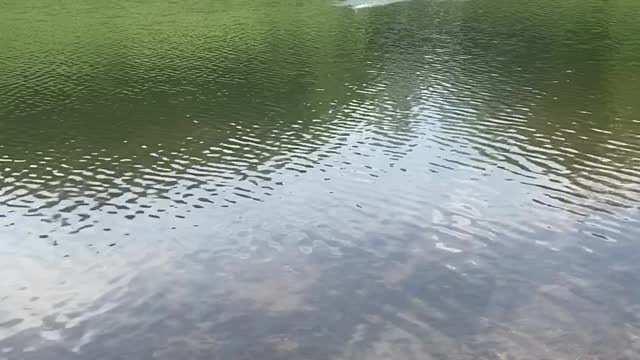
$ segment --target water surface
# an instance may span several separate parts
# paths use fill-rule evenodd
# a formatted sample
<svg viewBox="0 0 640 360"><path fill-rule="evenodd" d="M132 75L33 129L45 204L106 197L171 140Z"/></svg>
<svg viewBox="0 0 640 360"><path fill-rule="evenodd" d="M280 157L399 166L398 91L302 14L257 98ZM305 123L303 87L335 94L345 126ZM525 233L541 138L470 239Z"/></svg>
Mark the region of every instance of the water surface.
<svg viewBox="0 0 640 360"><path fill-rule="evenodd" d="M0 359L505 359L629 360L640 358L640 3L630 0L510 0L339 2L324 0L61 1L4 0L0 16Z"/></svg>

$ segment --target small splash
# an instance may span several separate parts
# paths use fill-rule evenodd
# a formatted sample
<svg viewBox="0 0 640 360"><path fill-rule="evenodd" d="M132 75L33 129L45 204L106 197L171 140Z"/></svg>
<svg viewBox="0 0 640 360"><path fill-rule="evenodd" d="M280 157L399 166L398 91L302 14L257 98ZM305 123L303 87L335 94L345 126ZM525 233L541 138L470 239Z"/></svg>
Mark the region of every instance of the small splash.
<svg viewBox="0 0 640 360"><path fill-rule="evenodd" d="M375 7L388 5L399 2L406 1L408 0L345 0L343 1L338 1L337 5L351 8L355 10L360 9Z"/></svg>

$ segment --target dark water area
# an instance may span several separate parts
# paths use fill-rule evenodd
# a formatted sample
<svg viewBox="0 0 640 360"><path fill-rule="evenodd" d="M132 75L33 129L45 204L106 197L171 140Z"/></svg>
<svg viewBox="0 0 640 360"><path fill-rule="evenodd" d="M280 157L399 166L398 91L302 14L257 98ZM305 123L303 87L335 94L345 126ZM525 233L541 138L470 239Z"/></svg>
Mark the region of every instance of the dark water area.
<svg viewBox="0 0 640 360"><path fill-rule="evenodd" d="M634 360L640 356L640 2L629 0L437 0L394 1L390 0L240 0L163 2L155 0L60 1L3 0L0 9L0 359L205 359Z"/></svg>

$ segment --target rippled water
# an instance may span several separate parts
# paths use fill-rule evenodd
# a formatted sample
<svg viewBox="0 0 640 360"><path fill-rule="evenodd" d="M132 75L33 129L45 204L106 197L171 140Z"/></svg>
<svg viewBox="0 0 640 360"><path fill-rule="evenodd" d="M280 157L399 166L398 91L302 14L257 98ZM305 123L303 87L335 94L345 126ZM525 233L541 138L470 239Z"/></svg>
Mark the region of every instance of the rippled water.
<svg viewBox="0 0 640 360"><path fill-rule="evenodd" d="M0 359L533 359L640 359L640 5L639 1L543 0L351 1L340 3L331 0L157 1L7 0L0 7Z"/></svg>

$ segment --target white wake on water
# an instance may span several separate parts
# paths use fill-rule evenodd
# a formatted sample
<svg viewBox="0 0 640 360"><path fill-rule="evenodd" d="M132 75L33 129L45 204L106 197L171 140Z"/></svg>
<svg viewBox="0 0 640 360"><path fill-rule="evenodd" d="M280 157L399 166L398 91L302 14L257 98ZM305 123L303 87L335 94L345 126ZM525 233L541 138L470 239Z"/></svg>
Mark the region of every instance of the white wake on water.
<svg viewBox="0 0 640 360"><path fill-rule="evenodd" d="M340 7L341 6L349 7L353 9L360 9L387 5L399 2L406 1L408 0L344 0L337 3Z"/></svg>

